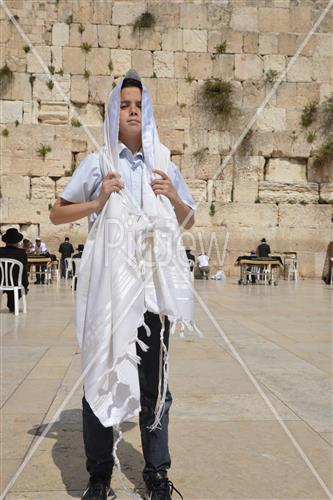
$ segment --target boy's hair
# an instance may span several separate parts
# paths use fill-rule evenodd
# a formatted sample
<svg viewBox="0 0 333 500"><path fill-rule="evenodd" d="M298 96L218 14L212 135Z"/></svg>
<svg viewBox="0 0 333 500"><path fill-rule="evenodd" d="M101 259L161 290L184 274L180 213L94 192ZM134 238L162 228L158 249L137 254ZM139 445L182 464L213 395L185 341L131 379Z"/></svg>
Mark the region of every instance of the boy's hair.
<svg viewBox="0 0 333 500"><path fill-rule="evenodd" d="M130 78L125 78L122 84L122 87L120 88L136 87L142 90L142 85L140 81Z"/></svg>

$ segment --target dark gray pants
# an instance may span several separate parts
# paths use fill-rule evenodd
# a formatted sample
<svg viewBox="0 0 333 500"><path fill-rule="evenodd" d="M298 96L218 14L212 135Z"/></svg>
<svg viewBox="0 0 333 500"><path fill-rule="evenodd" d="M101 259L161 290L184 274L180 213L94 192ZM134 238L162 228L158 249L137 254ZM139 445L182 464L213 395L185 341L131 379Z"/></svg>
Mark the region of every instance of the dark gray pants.
<svg viewBox="0 0 333 500"><path fill-rule="evenodd" d="M156 402L158 395L160 348L160 337L161 323L158 315L149 312L145 313L145 321L153 333L148 338L144 328L140 327L138 331L139 338L149 346L148 352L143 352L137 345L137 353L141 358L141 364L138 366L141 398L141 411L139 420L143 453L145 461L143 476L145 480L153 478L156 473L166 475L171 463L168 445L168 414L172 401L171 392L167 391L165 410L161 420L161 428L151 432L147 427L153 423ZM92 479L110 479L114 462L112 456L113 444L113 428L103 426L92 411L84 396L83 398L83 434L86 457L87 457L86 467ZM165 344L168 348L169 340L169 323L166 319L164 338Z"/></svg>

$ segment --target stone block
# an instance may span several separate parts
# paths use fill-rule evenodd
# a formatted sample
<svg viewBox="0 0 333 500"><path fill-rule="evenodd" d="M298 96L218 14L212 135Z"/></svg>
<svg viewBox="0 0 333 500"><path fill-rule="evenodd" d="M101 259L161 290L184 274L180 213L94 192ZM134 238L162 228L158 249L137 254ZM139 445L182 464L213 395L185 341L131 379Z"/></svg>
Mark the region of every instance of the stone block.
<svg viewBox="0 0 333 500"><path fill-rule="evenodd" d="M286 110L282 108L264 108L258 118L256 123L259 131L264 131L262 132L271 131L281 131L286 129Z"/></svg>
<svg viewBox="0 0 333 500"><path fill-rule="evenodd" d="M318 203L319 195L319 191L318 184L314 183L295 184L279 182L271 182L263 181L259 183L259 201L263 203L291 203L289 204L298 203L304 204L311 203Z"/></svg>
<svg viewBox="0 0 333 500"><path fill-rule="evenodd" d="M154 14L156 17L156 24L159 30L162 31L166 29L180 27L180 3L160 2L154 2Z"/></svg>
<svg viewBox="0 0 333 500"><path fill-rule="evenodd" d="M264 61L264 69L265 73L269 71L270 70L274 70L280 73L285 69L285 57L282 55L267 55L263 57Z"/></svg>
<svg viewBox="0 0 333 500"><path fill-rule="evenodd" d="M254 181L257 185L260 180L264 179L264 174L265 158L261 156L235 156L234 160L235 164L235 180L248 181Z"/></svg>
<svg viewBox="0 0 333 500"><path fill-rule="evenodd" d="M216 154L206 154L202 159L193 157L193 163L195 171L195 179L208 180L215 176L219 170L221 162L220 160L220 156Z"/></svg>
<svg viewBox="0 0 333 500"><path fill-rule="evenodd" d="M111 56L110 49L106 48L92 48L90 52L86 56L86 69L93 75L109 75L110 73L109 64ZM119 54L117 54L118 61L112 60L113 65L115 74L120 74L117 72L118 68Z"/></svg>
<svg viewBox="0 0 333 500"><path fill-rule="evenodd" d="M268 54L272 55L278 53L278 37L279 36L274 33L259 33L259 54L264 55L268 55Z"/></svg>
<svg viewBox="0 0 333 500"><path fill-rule="evenodd" d="M226 53L233 53L231 54L240 53L243 51L243 34L240 32L234 31L230 29L223 29L219 31L208 31L208 51L215 53L216 51L216 47L222 43L222 42L226 41Z"/></svg>
<svg viewBox="0 0 333 500"><path fill-rule="evenodd" d="M63 124L68 124L68 118L69 114L68 109L68 104L65 102L49 102L45 101L40 103L39 107L38 118L38 122L46 124L58 125Z"/></svg>
<svg viewBox="0 0 333 500"><path fill-rule="evenodd" d="M115 77L120 76L124 76L126 73L131 67L131 51L129 50L115 49L111 49L111 58L113 66L113 76Z"/></svg>
<svg viewBox="0 0 333 500"><path fill-rule="evenodd" d="M172 128L170 129L159 126L159 131L161 142L167 146L170 150L172 155L179 155L183 154L184 150L184 130L179 130Z"/></svg>
<svg viewBox="0 0 333 500"><path fill-rule="evenodd" d="M326 34L316 34L317 43L314 55L316 57L332 57L333 55L333 34L329 33L324 33Z"/></svg>
<svg viewBox="0 0 333 500"><path fill-rule="evenodd" d="M63 47L58 46L55 46L51 47L51 53L52 65L54 68L56 73L63 69L62 48Z"/></svg>
<svg viewBox="0 0 333 500"><path fill-rule="evenodd" d="M72 177L62 177L58 179L57 179L55 183L55 193L56 197L59 197L69 182L71 178Z"/></svg>
<svg viewBox="0 0 333 500"><path fill-rule="evenodd" d="M98 41L98 34L97 30L98 26L94 24L86 23L84 26L85 28L82 34L82 42L85 43L89 44L94 48L99 46Z"/></svg>
<svg viewBox="0 0 333 500"><path fill-rule="evenodd" d="M298 5L300 6L291 7L290 12L290 31L300 33L307 33L311 29L312 25L312 11L311 13L312 8L311 6L303 5Z"/></svg>
<svg viewBox="0 0 333 500"><path fill-rule="evenodd" d="M191 194L193 198L196 202L201 201L206 201L207 189L207 185L206 181L202 180L189 180L188 182L187 180L187 185Z"/></svg>
<svg viewBox="0 0 333 500"><path fill-rule="evenodd" d="M278 33L285 32L287 33L291 31L291 26L290 13L289 9L278 8L264 7L259 7L258 12L258 27L260 32L274 32Z"/></svg>
<svg viewBox="0 0 333 500"><path fill-rule="evenodd" d="M0 123L14 123L17 121L22 124L23 116L23 101L9 101L3 100L1 104L0 111Z"/></svg>
<svg viewBox="0 0 333 500"><path fill-rule="evenodd" d="M293 65L289 70L286 76L287 80L291 82L311 82L313 73L312 67L312 63L310 58L302 56L299 56L295 61Z"/></svg>
<svg viewBox="0 0 333 500"><path fill-rule="evenodd" d="M153 56L154 62L154 71L157 77L165 77L170 78L174 77L174 56L173 52L161 51L156 51Z"/></svg>
<svg viewBox="0 0 333 500"><path fill-rule="evenodd" d="M216 224L225 226L230 230L234 230L246 228L253 228L254 224L263 230L276 227L278 222L278 208L276 205L252 203L243 203L231 203L224 206L215 214Z"/></svg>
<svg viewBox="0 0 333 500"><path fill-rule="evenodd" d="M258 56L254 54L235 54L235 78L239 80L246 80L250 79L255 80L260 80L263 75L263 63L262 59Z"/></svg>
<svg viewBox="0 0 333 500"><path fill-rule="evenodd" d="M31 199L54 199L55 195L55 181L48 177L31 177Z"/></svg>
<svg viewBox="0 0 333 500"><path fill-rule="evenodd" d="M229 81L234 79L235 60L235 56L230 54L218 54L212 62L212 74L213 78L222 79L226 81ZM208 77L208 72L207 75Z"/></svg>
<svg viewBox="0 0 333 500"><path fill-rule="evenodd" d="M207 27L207 4L195 4L182 2L180 6L180 28L197 29L203 29Z"/></svg>
<svg viewBox="0 0 333 500"><path fill-rule="evenodd" d="M242 93L241 100L243 108L258 108L262 103L265 97L265 87L263 86L261 81L244 80L242 84ZM236 105L237 107L237 100Z"/></svg>
<svg viewBox="0 0 333 500"><path fill-rule="evenodd" d="M178 103L181 104L192 105L195 103L196 95L197 89L198 91L198 86L197 82L194 82L190 83L184 80L179 79L181 80L178 80Z"/></svg>
<svg viewBox="0 0 333 500"><path fill-rule="evenodd" d="M72 23L69 27L69 45L72 47L79 47L82 43L82 36L80 32L79 31L79 26L81 26L77 23Z"/></svg>
<svg viewBox="0 0 333 500"><path fill-rule="evenodd" d="M89 95L89 102L94 103L98 103L105 104L107 101L110 93L112 89L112 80L113 80L111 76L91 76L88 81ZM83 97L86 95L84 90L84 95L81 96ZM87 98L84 102L88 102Z"/></svg>
<svg viewBox="0 0 333 500"><path fill-rule="evenodd" d="M183 29L183 50L187 52L207 52L207 31L203 30Z"/></svg>
<svg viewBox="0 0 333 500"><path fill-rule="evenodd" d="M72 138L71 151L76 153L81 152L86 152L87 150L87 141L83 139L75 138L73 140Z"/></svg>
<svg viewBox="0 0 333 500"><path fill-rule="evenodd" d="M181 29L177 28L170 28L162 34L162 50L165 51L174 51L174 52L183 50L183 32Z"/></svg>
<svg viewBox="0 0 333 500"><path fill-rule="evenodd" d="M258 31L258 11L256 7L236 7L235 5L232 11L231 20L230 24L232 29L236 31L254 31L254 32Z"/></svg>
<svg viewBox="0 0 333 500"><path fill-rule="evenodd" d="M102 117L101 111L98 105L88 103L84 108L78 108L76 111L78 112L82 119L85 125L89 127L98 127L103 125L103 115Z"/></svg>
<svg viewBox="0 0 333 500"><path fill-rule="evenodd" d="M153 67L153 56L150 51L134 50L132 53L132 67L137 70L141 77L152 77L154 72Z"/></svg>
<svg viewBox="0 0 333 500"><path fill-rule="evenodd" d="M64 46L68 45L69 41L69 25L65 23L54 23L52 27L52 45L59 46Z"/></svg>
<svg viewBox="0 0 333 500"><path fill-rule="evenodd" d="M1 97L2 100L31 100L31 86L29 80L29 75L25 73L14 73L14 77L12 81L5 91L2 92Z"/></svg>
<svg viewBox="0 0 333 500"><path fill-rule="evenodd" d="M297 49L298 45L298 38L296 34L288 33L280 33L277 35L278 39L278 51L281 55L292 56L294 55Z"/></svg>
<svg viewBox="0 0 333 500"><path fill-rule="evenodd" d="M230 203L232 200L232 195L233 185L232 181L226 180L215 180L213 181L208 181L208 183L213 182L214 185L212 194L214 198L210 200L209 198L208 201L216 201L222 203Z"/></svg>
<svg viewBox="0 0 333 500"><path fill-rule="evenodd" d="M245 32L243 38L243 52L246 53L251 53L256 54L258 53L259 45L259 34L255 32Z"/></svg>
<svg viewBox="0 0 333 500"><path fill-rule="evenodd" d="M98 43L99 47L112 48L117 48L119 42L118 38L119 30L118 26L115 26L103 24L97 26L97 31ZM131 47L127 47L125 48L129 48Z"/></svg>
<svg viewBox="0 0 333 500"><path fill-rule="evenodd" d="M1 190L1 196L5 198L14 198L29 199L30 195L30 178L27 176L15 175L5 175L1 176L0 180Z"/></svg>
<svg viewBox="0 0 333 500"><path fill-rule="evenodd" d="M143 28L139 30L139 44L141 49L144 50L149 50L153 51L157 50L161 50L162 37L160 32L158 31L153 31L150 29L145 29Z"/></svg>
<svg viewBox="0 0 333 500"><path fill-rule="evenodd" d="M191 76L196 79L207 79L212 77L213 68L213 64L216 61L212 61L210 53L194 53L188 53L188 67L190 68ZM232 56L225 56L228 57L234 57Z"/></svg>
<svg viewBox="0 0 333 500"><path fill-rule="evenodd" d="M7 220L3 220L3 222L8 222L10 223L14 221L20 224L35 223L37 224L42 222L49 223L49 207L50 199L32 199L28 201L23 199L8 198L8 205Z"/></svg>
<svg viewBox="0 0 333 500"><path fill-rule="evenodd" d="M83 104L88 102L88 81L87 79L80 75L73 75L71 79L71 92L70 97L72 102L79 103L83 103Z"/></svg>
<svg viewBox="0 0 333 500"><path fill-rule="evenodd" d="M119 47L122 49L138 49L139 47L139 33L137 32L133 33L133 27L131 26L120 26L119 29L119 36L120 34L119 43Z"/></svg>
<svg viewBox="0 0 333 500"><path fill-rule="evenodd" d="M161 104L168 104L175 105L177 102L177 81L168 79L159 78L157 81L157 102Z"/></svg>
<svg viewBox="0 0 333 500"><path fill-rule="evenodd" d="M145 84L149 91L152 101L153 105L157 104L157 95L158 79L154 78L145 78Z"/></svg>
<svg viewBox="0 0 333 500"><path fill-rule="evenodd" d="M85 70L85 53L78 47L64 47L63 52L63 69L65 73L74 74L83 74Z"/></svg>
<svg viewBox="0 0 333 500"><path fill-rule="evenodd" d="M188 54L186 53L175 52L174 56L175 66L175 78L186 78L188 75Z"/></svg>
<svg viewBox="0 0 333 500"><path fill-rule="evenodd" d="M333 204L333 184L332 182L330 183L321 183L320 186L320 200L326 203L328 203Z"/></svg>
<svg viewBox="0 0 333 500"><path fill-rule="evenodd" d="M146 11L146 6L144 1L140 0L134 1L118 1L114 3L112 10L112 25L125 25L134 24L135 20L143 13Z"/></svg>
<svg viewBox="0 0 333 500"><path fill-rule="evenodd" d="M69 98L70 92L70 76L71 75L67 74L61 77L57 75L54 79L54 87L50 90L47 84L50 79L48 75L38 75L38 78L35 80L33 90L33 98L39 101L43 100L48 101L59 101L64 100L64 95Z"/></svg>
<svg viewBox="0 0 333 500"><path fill-rule="evenodd" d="M331 57L324 58L312 59L312 77L314 81L328 83L332 83L333 65L333 61Z"/></svg>
<svg viewBox="0 0 333 500"><path fill-rule="evenodd" d="M296 91L297 87L295 82L281 82L277 90L276 99L276 106L280 108L284 107L289 109L296 106Z"/></svg>
<svg viewBox="0 0 333 500"><path fill-rule="evenodd" d="M231 144L231 134L227 131L210 130L208 133L208 147L210 152L214 154L224 154L229 152Z"/></svg>
<svg viewBox="0 0 333 500"><path fill-rule="evenodd" d="M32 73L44 73L46 68L41 65L33 53L29 52L26 57L27 57L27 72ZM49 46L43 45L41 46L35 46L35 50L37 51L43 62L46 67L51 64L51 49Z"/></svg>
<svg viewBox="0 0 333 500"><path fill-rule="evenodd" d="M328 164L320 166L315 166L314 163L314 159L315 158L311 157L308 162L308 181L310 182L329 183L333 182L333 172L332 165Z"/></svg>
<svg viewBox="0 0 333 500"><path fill-rule="evenodd" d="M306 173L306 163L304 162L294 160L290 161L285 159L269 159L266 170L265 180L273 182L292 183L303 183L307 182Z"/></svg>
<svg viewBox="0 0 333 500"><path fill-rule="evenodd" d="M304 205L281 204L279 207L279 227L298 228L302 228L306 227L313 228L324 228L331 229L331 218L333 214L333 206L320 204L316 205Z"/></svg>

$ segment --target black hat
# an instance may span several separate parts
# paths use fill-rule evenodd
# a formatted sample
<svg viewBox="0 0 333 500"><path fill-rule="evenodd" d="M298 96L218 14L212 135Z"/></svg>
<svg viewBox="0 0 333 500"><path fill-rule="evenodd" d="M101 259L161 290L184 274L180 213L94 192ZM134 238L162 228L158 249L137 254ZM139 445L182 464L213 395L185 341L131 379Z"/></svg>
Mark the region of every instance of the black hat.
<svg viewBox="0 0 333 500"><path fill-rule="evenodd" d="M23 234L19 233L19 231L15 228L9 228L6 232L6 233L2 235L2 241L6 243L14 244L20 242L23 238Z"/></svg>
<svg viewBox="0 0 333 500"><path fill-rule="evenodd" d="M263 238L262 237L261 242L265 243L263 242L266 242L266 240L267 239Z"/></svg>
<svg viewBox="0 0 333 500"><path fill-rule="evenodd" d="M79 244L77 248L77 250L82 252L84 249L84 245L83 244Z"/></svg>

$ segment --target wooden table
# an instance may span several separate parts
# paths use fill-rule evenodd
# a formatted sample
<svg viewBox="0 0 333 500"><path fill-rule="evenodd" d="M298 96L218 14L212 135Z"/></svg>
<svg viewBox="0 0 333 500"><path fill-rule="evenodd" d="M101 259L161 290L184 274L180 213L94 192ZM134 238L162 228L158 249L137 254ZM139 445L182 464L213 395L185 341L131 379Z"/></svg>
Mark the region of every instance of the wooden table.
<svg viewBox="0 0 333 500"><path fill-rule="evenodd" d="M31 272L30 270L32 266L43 266L44 269L42 269L39 271L35 271L35 276L39 275L40 279L42 274L45 274L45 280L47 284L50 283L51 279L51 262L52 262L50 257L42 256L28 256L27 261L27 271L29 275Z"/></svg>
<svg viewBox="0 0 333 500"><path fill-rule="evenodd" d="M270 257L264 258L258 257L242 256L237 259L235 265L240 266L240 278L238 282L240 284L246 285L251 282L258 283L272 284L277 285L279 280L280 268L284 268L280 257ZM252 281L252 277L254 277L254 281Z"/></svg>

